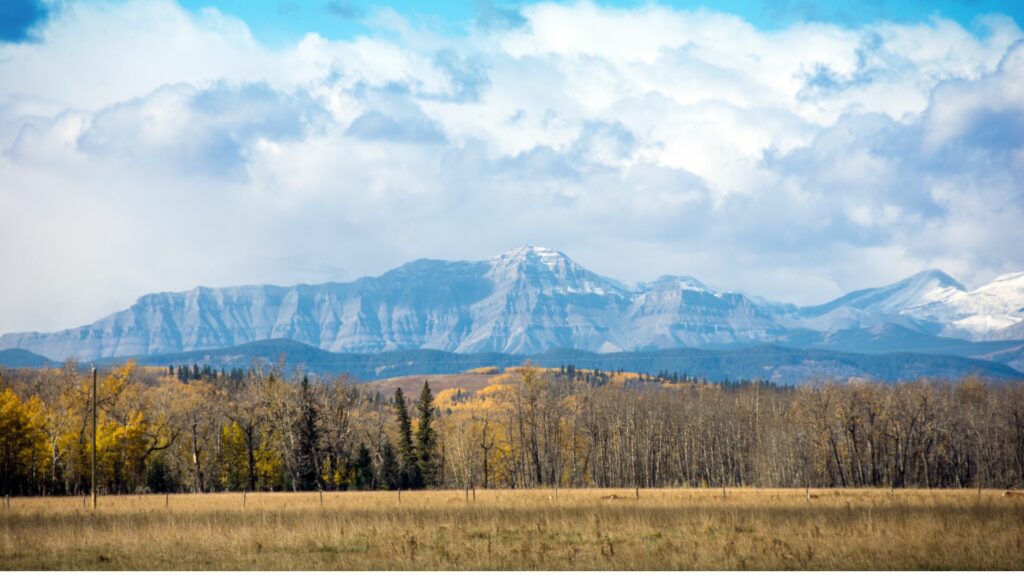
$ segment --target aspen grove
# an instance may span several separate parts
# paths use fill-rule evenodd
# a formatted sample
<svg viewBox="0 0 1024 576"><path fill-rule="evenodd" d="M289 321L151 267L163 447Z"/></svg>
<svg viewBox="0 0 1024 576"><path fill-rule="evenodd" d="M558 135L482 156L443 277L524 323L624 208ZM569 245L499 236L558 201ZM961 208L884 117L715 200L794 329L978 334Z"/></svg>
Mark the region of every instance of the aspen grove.
<svg viewBox="0 0 1024 576"><path fill-rule="evenodd" d="M625 487L771 487L1000 488L1024 485L1024 384L989 383L974 377L955 382L922 381L893 384L863 382L782 387L762 382L718 383L621 372L601 373L573 368L543 369L528 365L496 374L478 391L455 388L431 390L429 379L414 393L385 394L370 384L356 384L344 377L328 381L264 366L228 371L182 367L148 368L129 362L102 372L98 389L97 482L101 494L238 491L367 490L434 488ZM91 380L81 366L71 361L56 369L9 370L0 375L0 487L8 495L67 495L88 492L91 480Z"/></svg>

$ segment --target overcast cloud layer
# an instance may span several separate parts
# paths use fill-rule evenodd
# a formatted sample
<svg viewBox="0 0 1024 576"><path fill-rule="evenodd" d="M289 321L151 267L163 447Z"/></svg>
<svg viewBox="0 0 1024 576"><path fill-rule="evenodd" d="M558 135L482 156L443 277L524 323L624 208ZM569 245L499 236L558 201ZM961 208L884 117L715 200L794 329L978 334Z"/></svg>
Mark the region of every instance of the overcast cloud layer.
<svg viewBox="0 0 1024 576"><path fill-rule="evenodd" d="M764 32L729 14L650 7L621 10L586 5L533 5L480 22L464 37L443 36L384 9L361 14L374 33L343 42L309 34L293 45L271 49L256 40L242 21L213 9L193 14L168 1L64 4L27 37L0 45L0 332L74 327L128 305L143 293L211 285L340 281L377 274L414 258L483 259L523 243L555 247L597 273L628 280L648 280L665 273L693 275L716 286L799 303L818 303L849 290L893 281L926 268L942 268L971 286L1024 267L1024 37L1014 19L981 15L975 35L943 18L898 25L883 22L852 28L815 22Z"/></svg>

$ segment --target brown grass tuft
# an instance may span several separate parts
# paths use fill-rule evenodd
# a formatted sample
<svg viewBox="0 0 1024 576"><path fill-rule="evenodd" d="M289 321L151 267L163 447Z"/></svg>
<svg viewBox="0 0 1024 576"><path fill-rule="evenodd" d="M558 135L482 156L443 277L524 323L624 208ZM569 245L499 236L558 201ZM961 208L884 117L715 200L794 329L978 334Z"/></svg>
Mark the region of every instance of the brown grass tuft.
<svg viewBox="0 0 1024 576"><path fill-rule="evenodd" d="M82 498L11 498L10 510L0 514L0 569L185 569L450 570L611 569L680 570L684 569L841 570L905 569L1024 570L1024 500L1002 497L1002 492L899 490L827 490L808 502L803 489L730 489L725 500L717 489L643 489L639 501L612 490L561 490L553 500L550 490L478 490L476 502L466 502L462 491L405 492L400 503L392 492L324 493L321 508L319 493L249 493L245 512L241 494L104 497L97 512L82 510Z"/></svg>

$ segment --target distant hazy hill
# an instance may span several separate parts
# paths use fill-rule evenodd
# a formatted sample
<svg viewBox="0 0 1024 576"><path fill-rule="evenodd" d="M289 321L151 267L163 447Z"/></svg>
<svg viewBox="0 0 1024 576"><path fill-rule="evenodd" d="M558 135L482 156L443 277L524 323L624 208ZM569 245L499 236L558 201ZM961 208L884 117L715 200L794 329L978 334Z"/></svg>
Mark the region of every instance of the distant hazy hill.
<svg viewBox="0 0 1024 576"><path fill-rule="evenodd" d="M282 360L288 372L301 366L304 370L327 376L347 373L360 380L375 380L421 374L451 374L485 366L507 367L520 365L528 359L544 368L572 364L580 368L633 371L650 373L673 372L716 380L761 378L784 384L798 384L813 380L864 378L893 382L924 377L953 379L973 374L995 379L1019 379L1024 375L1001 363L945 355L905 353L874 355L818 350L805 350L766 345L730 350L679 349L610 353L603 354L570 349L561 349L533 355L515 355L496 353L461 354L430 350L415 350L367 354L331 353L290 340L273 340L216 350L142 356L136 358L140 363L152 365L208 364L216 368L250 367L254 362L274 364Z"/></svg>
<svg viewBox="0 0 1024 576"><path fill-rule="evenodd" d="M0 350L0 366L11 368L35 368L60 364L47 358L23 349L16 349L10 349Z"/></svg>
<svg viewBox="0 0 1024 576"><path fill-rule="evenodd" d="M188 292L151 294L142 297L132 306L84 327L50 333L22 333L0 336L0 348L21 348L57 360L164 354L224 348L273 339L289 339L327 351L365 354L401 350L429 349L461 353L535 354L562 348L606 352L693 347L743 347L764 343L857 352L936 351L964 356L985 355L1016 366L1023 363L1018 341L976 346L976 342L1024 336L1024 274L1007 274L971 292L942 271L926 271L889 286L859 290L820 306L800 307L713 288L688 276L664 276L652 282L629 284L588 271L560 252L528 245L476 263L419 259L376 277L318 285L197 288Z"/></svg>

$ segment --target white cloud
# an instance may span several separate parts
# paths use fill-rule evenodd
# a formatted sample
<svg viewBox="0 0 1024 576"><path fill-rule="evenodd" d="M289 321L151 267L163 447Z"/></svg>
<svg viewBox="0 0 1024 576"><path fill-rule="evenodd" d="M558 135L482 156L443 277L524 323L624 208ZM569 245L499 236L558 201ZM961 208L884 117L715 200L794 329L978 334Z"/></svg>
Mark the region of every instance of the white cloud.
<svg viewBox="0 0 1024 576"><path fill-rule="evenodd" d="M254 40L243 22L210 9L195 18L169 1L145 0L141 2L72 2L43 28L40 43L8 44L0 46L0 83L8 94L25 94L44 99L65 107L94 109L141 96L165 84L184 82L198 84L220 80L264 80L270 70L280 69L279 56L263 48Z"/></svg>
<svg viewBox="0 0 1024 576"><path fill-rule="evenodd" d="M913 25L881 24L854 29L809 23L766 33L729 14L663 8L611 9L588 4L530 6L517 27L484 27L452 39L416 28L391 11L369 15L373 35L343 42L310 34L294 45L272 50L256 41L240 20L211 10L195 16L164 0L137 3L73 3L44 29L39 44L0 44L0 265L11 272L0 288L0 331L62 328L90 321L150 291L257 282L291 283L349 279L420 257L483 258L524 242L558 247L600 273L635 280L671 273L692 274L713 284L771 297L816 302L853 288L890 281L927 267L942 267L971 284L1024 266L1024 75L1022 33L1010 19L988 16L983 38L941 19Z"/></svg>

